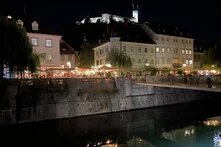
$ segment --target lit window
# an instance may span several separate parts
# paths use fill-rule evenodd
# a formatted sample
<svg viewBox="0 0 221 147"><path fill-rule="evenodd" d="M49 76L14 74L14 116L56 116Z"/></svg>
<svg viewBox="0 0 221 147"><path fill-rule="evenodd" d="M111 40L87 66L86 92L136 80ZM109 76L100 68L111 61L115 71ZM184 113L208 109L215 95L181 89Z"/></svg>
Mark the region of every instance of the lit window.
<svg viewBox="0 0 221 147"><path fill-rule="evenodd" d="M186 50L186 54L188 54L188 50Z"/></svg>
<svg viewBox="0 0 221 147"><path fill-rule="evenodd" d="M182 50L182 54L185 54L185 50L183 48Z"/></svg>
<svg viewBox="0 0 221 147"><path fill-rule="evenodd" d="M46 47L52 47L52 40L48 39L46 39L45 43Z"/></svg>
<svg viewBox="0 0 221 147"><path fill-rule="evenodd" d="M186 58L186 64L188 64L188 60Z"/></svg>
<svg viewBox="0 0 221 147"><path fill-rule="evenodd" d="M156 52L159 52L159 47L156 47Z"/></svg>
<svg viewBox="0 0 221 147"><path fill-rule="evenodd" d="M31 38L31 42L33 46L37 46L38 44L38 39L36 38Z"/></svg>
<svg viewBox="0 0 221 147"><path fill-rule="evenodd" d="M162 48L162 52L165 52L165 50L166 49Z"/></svg>
<svg viewBox="0 0 221 147"><path fill-rule="evenodd" d="M193 51L189 50L189 54L192 54L192 52Z"/></svg>
<svg viewBox="0 0 221 147"><path fill-rule="evenodd" d="M192 59L190 59L189 62L189 64L193 64Z"/></svg>

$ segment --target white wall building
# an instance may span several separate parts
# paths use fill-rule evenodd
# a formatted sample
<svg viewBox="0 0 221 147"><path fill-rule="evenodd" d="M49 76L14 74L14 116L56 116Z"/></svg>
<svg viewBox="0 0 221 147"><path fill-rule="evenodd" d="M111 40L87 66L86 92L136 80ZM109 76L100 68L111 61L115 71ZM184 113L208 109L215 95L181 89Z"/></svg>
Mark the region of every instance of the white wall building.
<svg viewBox="0 0 221 147"><path fill-rule="evenodd" d="M95 66L98 67L109 63L106 62L107 55L111 50L116 49L127 54L132 60L133 63L132 70L138 70L143 68L146 64L147 63L154 66L155 64L155 44L142 43L134 42L121 41L120 38L121 37L111 37L109 42L103 44L94 48L94 52Z"/></svg>
<svg viewBox="0 0 221 147"><path fill-rule="evenodd" d="M194 39L193 39L189 37L185 37L188 36L184 34L176 27L168 27L160 25L156 26L152 26L154 25L148 23L144 23L143 26L144 31L149 35L156 44L156 67L160 68L164 67L177 68L183 67L185 69L191 69L193 68L194 58Z"/></svg>

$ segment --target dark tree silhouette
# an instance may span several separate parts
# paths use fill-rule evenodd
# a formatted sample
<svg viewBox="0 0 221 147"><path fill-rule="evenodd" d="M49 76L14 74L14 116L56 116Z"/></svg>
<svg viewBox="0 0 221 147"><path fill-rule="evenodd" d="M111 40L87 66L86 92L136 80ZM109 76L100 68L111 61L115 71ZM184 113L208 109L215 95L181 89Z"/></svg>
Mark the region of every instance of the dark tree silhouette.
<svg viewBox="0 0 221 147"><path fill-rule="evenodd" d="M33 73L36 69L36 62L38 61L37 57L33 54L32 46L27 35L25 28L17 24L15 20L13 19L8 19L7 17L1 16L0 19L0 70L0 78L3 78L3 71L6 66L9 70L11 74L15 72L20 73L21 77L22 77L24 70L31 70Z"/></svg>

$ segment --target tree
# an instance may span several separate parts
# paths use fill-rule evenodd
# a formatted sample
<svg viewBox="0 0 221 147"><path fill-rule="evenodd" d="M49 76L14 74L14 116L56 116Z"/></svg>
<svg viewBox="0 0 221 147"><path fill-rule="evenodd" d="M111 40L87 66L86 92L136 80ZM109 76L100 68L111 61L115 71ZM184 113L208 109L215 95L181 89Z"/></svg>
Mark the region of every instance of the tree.
<svg viewBox="0 0 221 147"><path fill-rule="evenodd" d="M21 77L22 77L24 70L28 70L32 67L31 71L33 71L35 65L33 62L37 59L33 59L33 53L32 46L27 35L25 28L17 24L15 20L13 19L9 19L5 17L1 16L0 19L0 70L0 78L3 78L3 72L5 67L9 68L10 73L16 73L14 72L20 73Z"/></svg>
<svg viewBox="0 0 221 147"><path fill-rule="evenodd" d="M152 66L148 65L150 66L145 66L144 69L144 71L146 71L150 74L148 75L155 76L157 72L158 71L156 67Z"/></svg>
<svg viewBox="0 0 221 147"><path fill-rule="evenodd" d="M127 69L131 69L132 65L132 62L131 58L127 55L126 54L126 53L119 51L117 50L119 49L113 49L115 50L110 50L112 51L107 54L106 62L109 62L113 67L118 68L119 72L122 74L123 71Z"/></svg>
<svg viewBox="0 0 221 147"><path fill-rule="evenodd" d="M93 49L94 45L93 43L90 43L86 41L84 41L81 45L81 49L79 57L80 61L80 66L83 67L90 67L94 65L94 53Z"/></svg>

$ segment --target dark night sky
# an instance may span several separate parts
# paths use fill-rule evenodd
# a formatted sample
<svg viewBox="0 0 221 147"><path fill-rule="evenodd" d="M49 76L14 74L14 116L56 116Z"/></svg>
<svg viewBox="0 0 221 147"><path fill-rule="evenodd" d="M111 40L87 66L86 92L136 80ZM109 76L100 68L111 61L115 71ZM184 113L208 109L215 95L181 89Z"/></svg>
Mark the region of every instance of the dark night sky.
<svg viewBox="0 0 221 147"><path fill-rule="evenodd" d="M74 22L82 19L89 15L94 16L99 16L103 13L108 13L115 14L123 16L131 16L131 6L132 2L138 3L139 5L140 21L147 21L153 23L159 23L174 24L182 27L186 30L197 40L203 41L209 39L217 39L221 38L221 10L218 3L211 0L197 1L196 2L189 0L153 0L117 0L106 0L100 1L90 0L82 0L77 2L77 0L68 1L64 0L57 1L37 0L22 0L26 2L26 13L30 16L38 18L45 23L52 25L57 28L63 24L69 22ZM7 0L7 4L3 4L3 0L0 5L1 9L0 12L4 14L19 15L23 15L23 2L15 0Z"/></svg>

